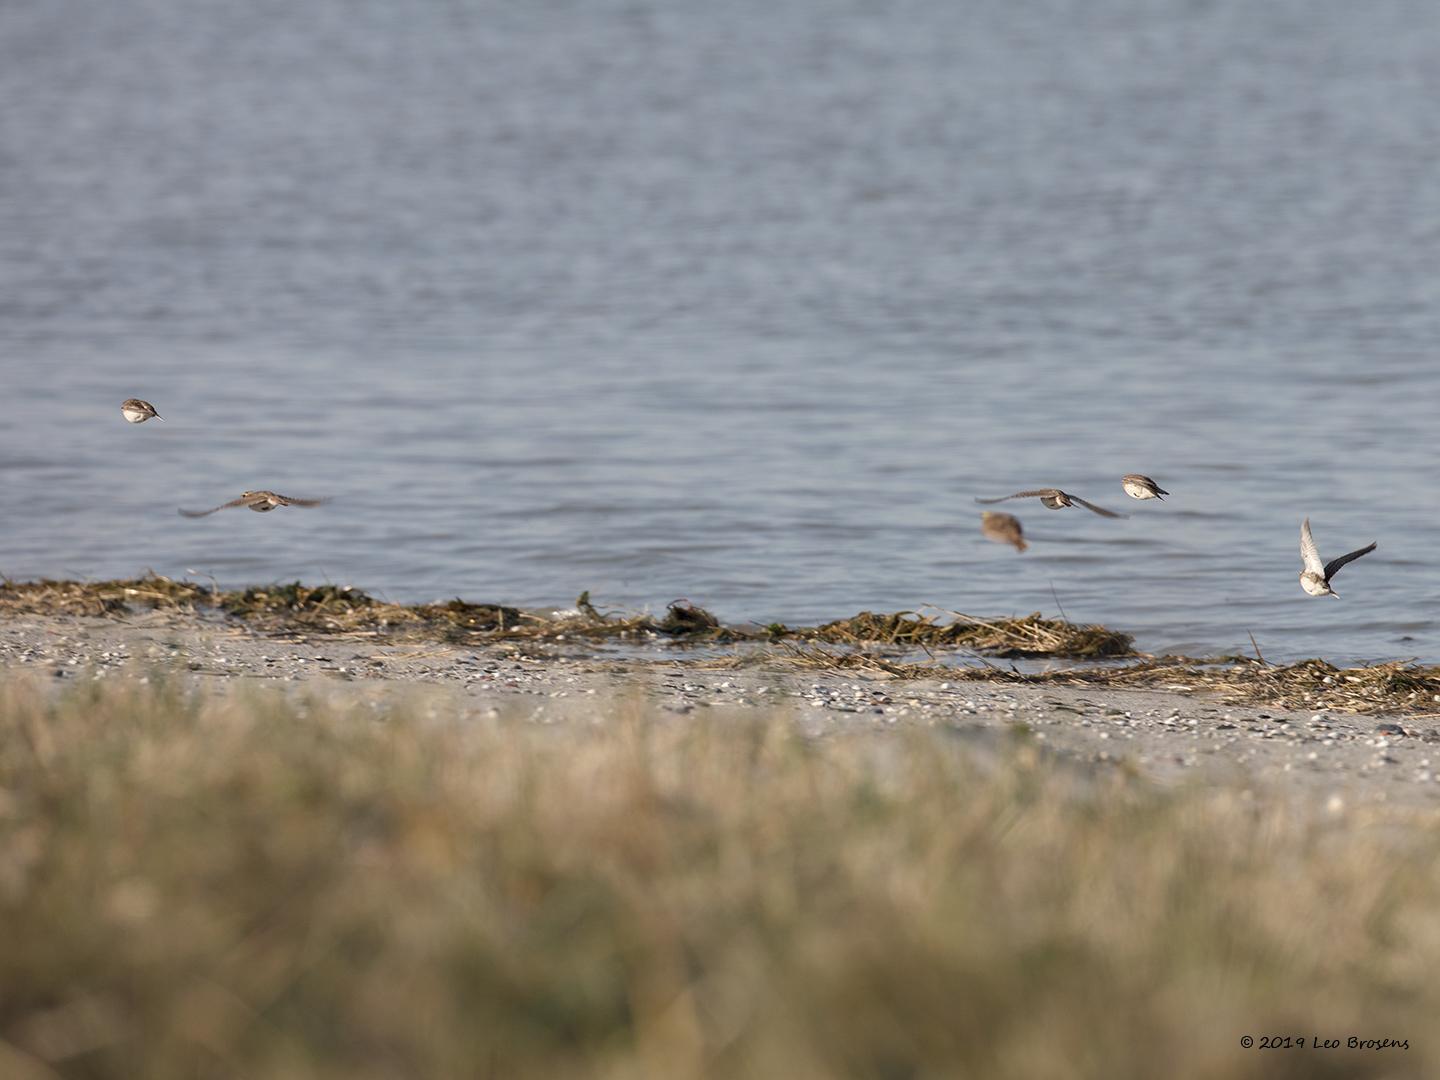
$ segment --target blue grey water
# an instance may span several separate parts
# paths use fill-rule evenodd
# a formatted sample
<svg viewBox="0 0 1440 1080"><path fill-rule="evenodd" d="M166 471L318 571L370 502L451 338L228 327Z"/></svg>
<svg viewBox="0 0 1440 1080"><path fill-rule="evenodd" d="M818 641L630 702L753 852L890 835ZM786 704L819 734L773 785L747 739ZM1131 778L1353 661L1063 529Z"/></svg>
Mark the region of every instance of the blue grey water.
<svg viewBox="0 0 1440 1080"><path fill-rule="evenodd" d="M729 619L794 622L930 604L982 615L1056 611L1134 631L1146 649L1248 650L1251 632L1269 657L1440 659L1436 403L1440 398L1440 7L1424 0L922 2L918 0L497 2L53 0L0 6L0 463L0 571L13 577L205 573L228 585L296 579L348 582L396 600L466 599L562 606L588 588L603 607L657 607L683 595ZM1054 484L1134 516L1123 522L1014 502L1034 545L1023 555L981 539L974 497ZM1380 549L1337 578L1341 602L1302 595L1298 528L1307 513L1327 558L1376 539ZM336 497L325 509L179 519L175 508L214 506L248 487ZM1119 475L1151 473L1174 497L1141 505L1124 498ZM152 399L167 422L125 425L117 404L129 395Z"/></svg>

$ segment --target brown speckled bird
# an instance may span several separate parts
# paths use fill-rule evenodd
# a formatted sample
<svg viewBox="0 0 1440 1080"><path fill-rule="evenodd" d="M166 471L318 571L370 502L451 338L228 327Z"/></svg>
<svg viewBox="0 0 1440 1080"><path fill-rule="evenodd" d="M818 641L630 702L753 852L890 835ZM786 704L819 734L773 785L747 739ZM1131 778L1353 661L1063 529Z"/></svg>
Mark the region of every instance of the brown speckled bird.
<svg viewBox="0 0 1440 1080"><path fill-rule="evenodd" d="M989 499L976 498L976 502L982 504L992 504L1019 498L1038 497L1047 508L1059 509L1075 505L1080 505L1098 515L1111 518L1123 518L1129 516L1105 509L1076 496L1066 493L1059 489L1049 488L1023 491L1004 497Z"/></svg>
<svg viewBox="0 0 1440 1080"><path fill-rule="evenodd" d="M122 402L121 409L123 418L133 424L143 423L152 417L159 420L164 420L150 403L144 400L131 398Z"/></svg>
<svg viewBox="0 0 1440 1080"><path fill-rule="evenodd" d="M1163 496L1170 494L1159 486L1152 478L1141 474L1128 474L1122 477L1122 487L1126 494L1132 498L1139 500L1158 499L1163 500Z"/></svg>
<svg viewBox="0 0 1440 1080"><path fill-rule="evenodd" d="M986 538L995 542L1009 544L1015 547L1017 551L1024 552L1028 545L1023 536L1023 529L1020 520L1007 512L983 511L981 515L981 532Z"/></svg>
<svg viewBox="0 0 1440 1080"><path fill-rule="evenodd" d="M269 491L245 491L239 498L205 511L193 511L181 509L177 512L183 516L194 518L206 516L227 508L243 506L257 512L268 512L278 507L285 506L314 507L329 501L328 499L304 499L288 497Z"/></svg>

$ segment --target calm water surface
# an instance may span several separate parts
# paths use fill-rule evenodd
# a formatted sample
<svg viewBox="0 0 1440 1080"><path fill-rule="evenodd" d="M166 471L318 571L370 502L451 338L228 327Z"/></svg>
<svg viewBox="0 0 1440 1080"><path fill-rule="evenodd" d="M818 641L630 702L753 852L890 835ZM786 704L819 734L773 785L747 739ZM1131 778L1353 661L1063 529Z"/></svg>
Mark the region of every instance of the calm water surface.
<svg viewBox="0 0 1440 1080"><path fill-rule="evenodd" d="M683 595L730 619L796 621L931 603L983 615L1055 610L1135 631L1147 649L1248 650L1251 631L1270 657L1440 658L1436 404L1440 397L1440 182L1440 6L1414 2L837 2L430 4L320 0L305 5L56 0L0 8L0 465L8 512L0 529L0 571L13 577L209 573L225 584L328 578L408 602L446 597L558 606L588 587L602 606L659 606ZM1025 556L981 540L973 497L1053 484L1134 515L1121 522L1013 503L1034 543ZM1298 525L1308 513L1327 558L1377 538L1381 547L1336 580L1344 601L1312 600L1299 591ZM174 508L214 506L250 486L337 499L323 510L178 518ZM1166 504L1127 501L1117 477L1146 471L1175 494ZM132 394L152 399L169 422L126 426L117 404Z"/></svg>

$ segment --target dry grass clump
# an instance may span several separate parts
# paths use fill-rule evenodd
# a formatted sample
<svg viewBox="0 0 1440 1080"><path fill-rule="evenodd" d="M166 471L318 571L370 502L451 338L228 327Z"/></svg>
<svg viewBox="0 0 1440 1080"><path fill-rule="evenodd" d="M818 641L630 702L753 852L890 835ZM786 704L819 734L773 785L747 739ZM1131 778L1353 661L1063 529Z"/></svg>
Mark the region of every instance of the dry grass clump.
<svg viewBox="0 0 1440 1080"><path fill-rule="evenodd" d="M1232 656L1209 660L1164 656L1121 665L1058 668L1041 672L1022 672L994 667L954 669L931 665L910 665L894 673L914 677L936 677L1095 686L1110 688L1142 687L1185 691L1204 691L1232 704L1265 705L1288 710L1326 710L1335 712L1440 715L1440 668L1419 666L1403 661L1342 669L1316 658L1289 665L1274 665L1255 658Z"/></svg>
<svg viewBox="0 0 1440 1080"><path fill-rule="evenodd" d="M306 586L299 582L218 594L217 605L228 614L268 629L303 630L336 633L350 633L395 630L429 631L428 636L450 639L476 633L501 632L521 626L524 617L518 609L501 605L467 603L458 599L443 604L401 605L377 600L351 586Z"/></svg>
<svg viewBox="0 0 1440 1080"><path fill-rule="evenodd" d="M560 724L462 717L452 699L252 696L211 699L134 681L83 685L62 696L11 681L0 690L0 1075L15 1079L246 1076L327 1078L912 1077L1396 1077L1440 1072L1440 1043L1427 1035L1439 1005L1440 834L1434 812L1382 808L1339 817L1271 796L1209 788L1160 793L1118 773L1061 770L1024 742L984 770L943 729L800 738L782 713L682 719L604 701ZM1242 1050L1245 1034L1410 1039L1406 1050Z"/></svg>
<svg viewBox="0 0 1440 1080"><path fill-rule="evenodd" d="M227 614L266 628L288 628L321 631L351 631L411 622L414 618L403 607L378 601L361 591L347 586L308 586L298 582L217 593L212 598L214 605Z"/></svg>
<svg viewBox="0 0 1440 1080"><path fill-rule="evenodd" d="M478 636L543 639L567 636L623 637L649 634L720 641L740 640L761 635L721 626L712 613L683 601L673 602L659 620L646 615L621 616L601 615L583 593L578 616L551 618L504 605L467 602L459 599L437 604L402 605L379 600L351 586L311 586L298 582L227 591L153 575L138 579L106 582L0 581L0 611L12 614L119 616L146 609L191 612L210 607L268 632L295 631L344 634L383 632L451 641L472 640Z"/></svg>
<svg viewBox="0 0 1440 1080"><path fill-rule="evenodd" d="M753 630L725 626L710 612L683 599L673 601L668 605L664 615L657 619L648 614L603 614L594 607L586 590L576 601L577 614L552 618L531 626L522 636L553 638L568 636L596 639L638 639L649 636L709 643L727 643L757 639L764 635Z"/></svg>
<svg viewBox="0 0 1440 1080"><path fill-rule="evenodd" d="M18 582L0 578L0 611L9 614L60 614L94 616L121 614L136 608L166 608L190 611L212 604L213 593L202 585L191 582L181 582L154 574L141 578L94 583L88 582L42 580L34 582Z"/></svg>
<svg viewBox="0 0 1440 1080"><path fill-rule="evenodd" d="M862 671L906 679L1070 685L1106 688L1147 688L1209 693L1228 703L1296 710L1323 710L1352 713L1440 716L1440 668L1416 666L1403 661L1342 669L1315 658L1284 667L1237 655L1205 661L1173 656L1150 657L1124 664L1057 667L1033 672L995 664L977 656L974 663L959 666L935 662L914 662L862 649L832 650L819 645L780 642L777 651L712 660L706 666L731 667L777 664L813 671Z"/></svg>
<svg viewBox="0 0 1440 1080"><path fill-rule="evenodd" d="M458 599L436 604L402 605L379 601L351 587L309 587L299 583L219 594L218 606L229 614L269 629L301 629L340 633L387 631L449 641L472 641L477 637L552 639L570 637L609 638L654 635L720 641L737 640L741 634L722 626L711 613L682 601L673 602L659 620L646 615L617 616L600 614L583 594L575 615L545 616L503 605L471 603Z"/></svg>
<svg viewBox="0 0 1440 1080"><path fill-rule="evenodd" d="M944 612L944 618L910 611L885 614L863 612L852 618L828 623L811 631L794 631L797 636L829 643L853 645L873 643L931 648L963 648L1002 658L1048 656L1081 659L1135 656L1132 636L1097 625L1079 625L1044 618L1037 612L1025 618L982 619L953 612Z"/></svg>
<svg viewBox="0 0 1440 1080"><path fill-rule="evenodd" d="M1413 665L1404 661L1341 669L1317 658L1289 665L1274 665L1246 657L1226 657L1221 663L1206 665L1188 661L1159 661L1136 674L1152 685L1172 685L1180 681L1189 686L1211 690L1236 703L1261 703L1289 709L1322 709L1352 713L1399 712L1440 714L1440 669Z"/></svg>

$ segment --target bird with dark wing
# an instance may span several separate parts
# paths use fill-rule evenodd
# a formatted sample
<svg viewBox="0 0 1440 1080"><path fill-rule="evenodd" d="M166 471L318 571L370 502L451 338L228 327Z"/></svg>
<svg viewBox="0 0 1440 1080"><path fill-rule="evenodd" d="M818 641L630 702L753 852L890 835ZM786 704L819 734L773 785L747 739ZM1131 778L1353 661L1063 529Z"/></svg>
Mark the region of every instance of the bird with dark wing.
<svg viewBox="0 0 1440 1080"><path fill-rule="evenodd" d="M1045 507L1052 509L1059 509L1076 505L1080 505L1100 516L1111 518L1124 518L1129 516L1108 510L1057 488L1048 488L1023 491L1005 497L986 499L976 498L976 502L982 504L992 504L1019 498L1037 497Z"/></svg>
<svg viewBox="0 0 1440 1080"><path fill-rule="evenodd" d="M165 419L160 416L152 404L142 399L131 398L122 402L121 409L123 418L133 424L143 423L152 418L163 421Z"/></svg>
<svg viewBox="0 0 1440 1080"><path fill-rule="evenodd" d="M1163 501L1163 496L1171 494L1162 488L1151 478L1142 474L1126 474L1121 481L1124 492L1130 497L1138 500L1159 499Z"/></svg>
<svg viewBox="0 0 1440 1080"><path fill-rule="evenodd" d="M1331 579L1343 566L1375 550L1377 546L1375 542L1322 564L1320 556L1311 531L1310 521L1307 517L1302 524L1300 539L1301 556L1304 566L1299 579L1303 590L1308 594L1314 596L1332 595L1338 597L1330 585Z"/></svg>
<svg viewBox="0 0 1440 1080"><path fill-rule="evenodd" d="M203 517L224 509L243 506L253 511L264 513L282 506L315 507L329 501L328 499L306 499L289 497L272 492L263 491L245 491L240 497L206 511L194 511L181 509L177 512L183 516L193 518Z"/></svg>

